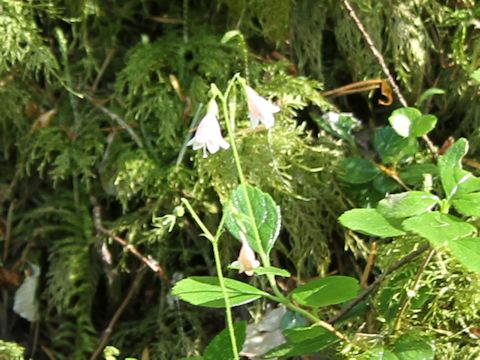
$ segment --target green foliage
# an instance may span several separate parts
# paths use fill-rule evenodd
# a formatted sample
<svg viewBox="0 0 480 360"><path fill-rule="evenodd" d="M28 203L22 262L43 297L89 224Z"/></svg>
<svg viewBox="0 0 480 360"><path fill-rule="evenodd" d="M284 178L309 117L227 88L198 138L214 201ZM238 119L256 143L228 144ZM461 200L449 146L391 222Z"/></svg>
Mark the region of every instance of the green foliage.
<svg viewBox="0 0 480 360"><path fill-rule="evenodd" d="M230 359L234 357L230 341L228 329L225 329L217 335L207 346L203 355L203 360ZM246 327L247 325L245 321L235 323L234 330L236 337L237 343L237 347L241 348L245 340L246 334Z"/></svg>
<svg viewBox="0 0 480 360"><path fill-rule="evenodd" d="M346 212L340 216L339 220L342 225L351 229L367 235L382 237L382 238L387 237L400 236L406 234L401 229L395 226L379 212L375 209L353 209Z"/></svg>
<svg viewBox="0 0 480 360"><path fill-rule="evenodd" d="M287 343L276 348L268 352L265 356L266 359L289 356L295 356L316 353L327 347L337 342L338 339L321 327L313 325L308 327L302 327L291 329L284 331L284 334L287 339Z"/></svg>
<svg viewBox="0 0 480 360"><path fill-rule="evenodd" d="M295 275L278 283L291 288L308 278L335 272L358 277L367 254L366 238L341 230L337 218L342 212L359 205L340 217L340 223L364 235L395 239L378 240L378 253L370 276L376 277L426 238L437 250L416 286L413 282L422 263L418 258L389 275L367 302L356 307L345 322L335 324L350 337L366 321L372 333L381 334L384 340L374 343L360 340L344 351L350 358L382 352L385 358L431 357L432 340L442 359L468 359L480 356L477 341L468 330L476 326L480 298L478 221L480 204L478 169L468 167L477 156L480 142L480 106L477 97L480 42L475 33L480 6L477 2L351 0L352 5L398 81L408 101L417 108L385 109L391 116L369 103L367 96L325 99L320 92L355 81L383 77L379 64L345 9L335 1L263 2L254 0L206 2L136 0L122 3L95 1L3 0L0 6L0 216L1 270L19 274L32 263L40 264L43 276L39 279L40 323L35 358L87 359L98 346L99 336L119 308L141 264L127 249L96 231L92 211L98 203L104 226L159 263L182 287L192 274L214 275L209 244L198 235L190 218L174 211L182 198L190 199L209 229L219 222L221 209L239 183L230 150L205 159L185 147L214 82L222 91L235 72L247 76L251 86L281 107L273 130L247 129L247 110L242 94L236 92L231 104L236 106L237 127L235 133L247 181L282 209L282 231L277 217L265 247L275 266L256 267L251 285L227 279L233 293L260 301L246 307L257 318L267 302L263 290L268 277ZM176 359L186 355L197 358L210 338L224 326L219 312L203 313L171 297L168 285L151 276L140 280L138 289L118 320L109 341L124 356L139 358L148 351L152 359ZM336 348L336 338L316 325L283 331L288 342L268 355L284 357L320 352L328 358ZM27 345L29 324L11 311L16 285L7 283L1 305L8 313L0 319L9 339ZM447 136L462 137L437 162L424 150L421 135L430 134L438 146ZM237 257L238 243L227 236L220 249L225 265ZM23 357L23 348L2 341L0 352L8 358ZM234 28L243 32L246 41L219 42L225 32ZM397 330L393 330L398 308L415 292ZM365 147L357 128L368 122L373 125ZM218 306L223 302L217 283L207 283ZM324 307L318 316L329 316L336 308ZM318 298L327 299L335 294L318 291ZM335 123L337 107L356 114L340 113Z"/></svg>
<svg viewBox="0 0 480 360"><path fill-rule="evenodd" d="M281 217L280 210L271 197L257 188L249 186L245 188L240 185L231 193L227 207L226 224L227 228L234 237L241 241L244 235L251 247L258 253L267 257L274 246L279 234ZM249 206L253 212L255 224L252 223L249 217ZM261 244L256 243L256 232L258 228L258 236Z"/></svg>
<svg viewBox="0 0 480 360"><path fill-rule="evenodd" d="M5 360L9 359L14 360L20 360L24 359L24 353L25 349L21 346L15 343L2 340L0 340L0 359L5 359Z"/></svg>
<svg viewBox="0 0 480 360"><path fill-rule="evenodd" d="M172 291L172 294L194 305L217 308L218 307L225 307L223 296L219 281L216 277L200 277L196 276L185 279L177 283ZM231 306L238 306L248 303L266 295L266 293L252 286L236 280L225 278L225 284Z"/></svg>
<svg viewBox="0 0 480 360"><path fill-rule="evenodd" d="M358 281L354 278L342 276L331 276L311 281L298 287L291 292L292 298L297 302L303 305L316 308L330 305L343 303L353 298L358 294L359 288Z"/></svg>

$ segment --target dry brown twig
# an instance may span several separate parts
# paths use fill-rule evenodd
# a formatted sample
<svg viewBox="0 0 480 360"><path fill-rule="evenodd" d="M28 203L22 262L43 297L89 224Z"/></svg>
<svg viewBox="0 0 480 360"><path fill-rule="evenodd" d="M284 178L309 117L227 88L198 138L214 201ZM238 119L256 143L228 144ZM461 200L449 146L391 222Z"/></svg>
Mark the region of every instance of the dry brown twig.
<svg viewBox="0 0 480 360"><path fill-rule="evenodd" d="M408 107L408 104L400 90L399 86L395 81L382 55L375 45L372 39L366 30L349 1L350 0L342 0L343 3L349 15L352 19L355 24L367 43L372 53L377 60L383 71L394 92L397 96L399 100L403 107ZM423 135L422 138L433 155L436 156L437 154L437 149L436 147L427 135Z"/></svg>
<svg viewBox="0 0 480 360"><path fill-rule="evenodd" d="M136 247L130 244L124 239L116 235L110 230L103 227L101 219L101 211L100 207L96 201L92 196L91 201L94 205L93 211L93 215L95 227L98 234L102 234L108 237L118 243L126 250L136 257L141 261L149 268L162 280L167 283L170 283L169 279L164 270L158 263L158 262L149 256L145 256L140 253Z"/></svg>
<svg viewBox="0 0 480 360"><path fill-rule="evenodd" d="M146 266L144 264L138 272L126 296L114 314L110 321L108 325L103 332L98 346L90 358L90 360L96 360L101 354L105 346L106 346L116 324L132 299L137 292L142 279L145 273Z"/></svg>

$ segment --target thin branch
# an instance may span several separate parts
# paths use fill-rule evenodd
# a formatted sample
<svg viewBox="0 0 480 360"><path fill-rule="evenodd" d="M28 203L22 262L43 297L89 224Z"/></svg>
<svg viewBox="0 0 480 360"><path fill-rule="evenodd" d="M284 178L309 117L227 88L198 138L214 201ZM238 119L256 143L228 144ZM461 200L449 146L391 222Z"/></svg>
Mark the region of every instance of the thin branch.
<svg viewBox="0 0 480 360"><path fill-rule="evenodd" d="M387 66L382 54L380 52L376 47L373 41L363 25L363 24L359 18L356 14L353 8L348 0L342 0L344 5L347 10L349 15L352 19L364 38L373 54L379 63L393 90L397 96L400 102L404 107L408 107L408 105L398 86L395 81Z"/></svg>
<svg viewBox="0 0 480 360"><path fill-rule="evenodd" d="M118 125L127 131L131 137L140 148L143 148L143 144L140 138L126 122L125 120L118 115L102 105L98 103L95 99L88 95L84 94L83 95L84 97L101 111L105 114L109 116L110 118L118 123Z"/></svg>
<svg viewBox="0 0 480 360"><path fill-rule="evenodd" d="M408 263L423 253L430 248L429 243L425 243L420 245L417 249L396 262L391 266L371 284L366 288L353 300L336 315L327 321L331 324L335 323L349 313L351 309L361 302L380 285L380 283L384 281L386 277L395 271Z"/></svg>
<svg viewBox="0 0 480 360"><path fill-rule="evenodd" d="M100 206L96 203L96 199L92 198L92 203L94 204L93 213L94 222L97 233L102 234L110 238L115 241L145 264L149 268L159 276L164 282L169 283L169 279L164 270L151 256L145 256L140 253L136 248L136 247L130 244L124 239L114 234L111 230L107 229L102 225L101 220L101 211Z"/></svg>
<svg viewBox="0 0 480 360"><path fill-rule="evenodd" d="M16 204L15 198L10 204L7 215L5 230L4 244L3 251L3 261L7 260L11 240L12 236L12 226L14 214L14 211Z"/></svg>
<svg viewBox="0 0 480 360"><path fill-rule="evenodd" d="M116 48L111 48L107 53L106 57L96 78L90 90L94 93L97 89L100 82L114 55L116 50L114 49Z"/></svg>
<svg viewBox="0 0 480 360"><path fill-rule="evenodd" d="M372 53L377 60L381 67L383 72L403 107L408 107L408 104L401 92L399 87L395 81L382 55L373 42L372 38L370 36L363 25L363 24L355 12L352 6L348 0L342 0L343 3L349 15L352 19L355 24L367 43ZM432 154L436 157L437 151L435 146L426 134L422 136L423 141L424 140Z"/></svg>
<svg viewBox="0 0 480 360"><path fill-rule="evenodd" d="M125 298L120 305L114 314L107 327L103 332L98 346L95 351L90 358L90 360L96 360L101 354L105 346L106 346L116 324L132 299L137 292L142 279L145 273L144 269L147 267L143 266L138 272Z"/></svg>
<svg viewBox="0 0 480 360"><path fill-rule="evenodd" d="M435 249L431 249L424 260L419 269L417 273L412 287L414 292L416 292L422 275L431 259L435 253ZM396 331L399 329L401 322L403 316L410 304L411 297L407 294L401 306L396 318L393 329Z"/></svg>
<svg viewBox="0 0 480 360"><path fill-rule="evenodd" d="M374 242L372 242L367 260L367 263L363 272L362 275L361 279L360 284L362 288L365 288L375 260L375 257L377 248L377 244L374 240Z"/></svg>

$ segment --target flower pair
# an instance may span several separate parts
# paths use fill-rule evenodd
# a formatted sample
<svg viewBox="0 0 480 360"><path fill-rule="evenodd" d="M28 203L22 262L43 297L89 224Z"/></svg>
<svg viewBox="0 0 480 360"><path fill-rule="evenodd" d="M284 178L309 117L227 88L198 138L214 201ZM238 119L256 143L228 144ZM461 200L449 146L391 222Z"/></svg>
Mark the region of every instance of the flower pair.
<svg viewBox="0 0 480 360"><path fill-rule="evenodd" d="M218 122L218 106L213 98L209 103L206 115L201 121L196 131L195 136L186 144L192 146L194 150L203 149L203 156L207 158L207 151L212 154L216 153L221 148L226 149L230 146L222 136L220 126ZM274 124L274 113L280 111L279 107L262 97L254 90L245 84L245 89L249 116L252 128L256 128L260 122L267 128L271 128Z"/></svg>

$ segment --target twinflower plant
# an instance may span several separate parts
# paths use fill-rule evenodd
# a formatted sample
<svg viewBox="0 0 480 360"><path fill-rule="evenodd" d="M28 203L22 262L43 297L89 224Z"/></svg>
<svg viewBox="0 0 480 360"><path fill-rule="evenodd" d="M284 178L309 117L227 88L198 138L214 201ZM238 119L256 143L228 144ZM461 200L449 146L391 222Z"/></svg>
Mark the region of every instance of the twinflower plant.
<svg viewBox="0 0 480 360"><path fill-rule="evenodd" d="M275 123L274 114L281 112L279 107L260 95L247 84L246 80L237 74L230 81L225 91L221 92L215 84L211 85L211 98L207 114L200 124L194 137L190 142L194 149L207 149L212 155L222 148L231 148L231 154L234 160L239 184L230 194L228 199L223 205L223 213L216 230L212 231L204 224L186 198L181 200L194 220L212 245L216 269L217 277L203 276L189 277L178 282L171 293L177 297L194 305L217 308L225 308L227 329L219 334L205 350L203 359L239 359L239 354L245 338L245 322L234 323L231 307L243 305L262 298L285 306L290 313L295 313L311 325L288 330L301 334L264 356L296 355L305 353L305 346L316 351L340 341L349 343L347 337L319 317L319 309L324 306L343 303L355 297L359 291L358 280L343 276L333 276L315 280L299 286L288 294L284 293L277 284L277 277L289 277L290 273L286 270L271 265L270 255L279 236L281 225L281 214L280 209L271 196L260 189L247 183L242 167L234 131L236 124L235 114L241 113L231 109L231 99L239 88L244 95L245 103L252 126L256 127L260 122L271 131ZM218 246L225 229L241 244L238 260L229 259L223 263L231 263L230 267L251 276L262 276L266 277L265 288L261 289L240 281L224 277L223 268ZM228 133L228 143L222 138L218 119L223 120ZM221 104L219 113L217 113L216 103ZM230 347L225 350L225 343L229 343ZM217 343L224 344L218 348Z"/></svg>

